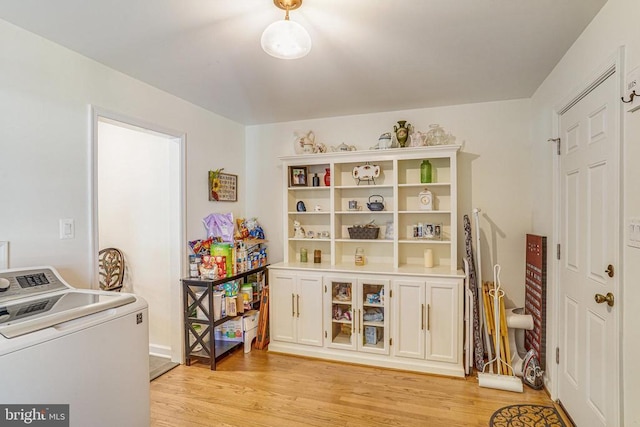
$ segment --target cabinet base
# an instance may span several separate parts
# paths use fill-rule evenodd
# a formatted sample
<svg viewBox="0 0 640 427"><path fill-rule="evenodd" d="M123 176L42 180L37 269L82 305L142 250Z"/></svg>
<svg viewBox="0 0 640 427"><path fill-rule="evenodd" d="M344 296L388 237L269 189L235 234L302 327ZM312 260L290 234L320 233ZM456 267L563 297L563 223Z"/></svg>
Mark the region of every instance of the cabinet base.
<svg viewBox="0 0 640 427"><path fill-rule="evenodd" d="M398 357L372 355L341 350L335 350L321 347L317 347L270 341L268 350L269 352L308 357L326 360L393 369L463 378L465 374L463 366L444 362L435 362L423 360Z"/></svg>

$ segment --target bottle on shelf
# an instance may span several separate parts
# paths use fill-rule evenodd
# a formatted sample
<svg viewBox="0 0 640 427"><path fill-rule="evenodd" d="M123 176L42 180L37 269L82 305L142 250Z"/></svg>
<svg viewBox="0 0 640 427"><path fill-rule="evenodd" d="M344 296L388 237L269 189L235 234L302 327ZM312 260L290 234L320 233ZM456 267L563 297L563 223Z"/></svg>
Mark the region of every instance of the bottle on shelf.
<svg viewBox="0 0 640 427"><path fill-rule="evenodd" d="M320 181L318 176L317 173L314 173L314 175L312 179L312 186L315 187L319 187L320 185Z"/></svg>
<svg viewBox="0 0 640 427"><path fill-rule="evenodd" d="M432 181L432 166L429 160L423 160L420 166L420 182L423 183L431 183Z"/></svg>
<svg viewBox="0 0 640 427"><path fill-rule="evenodd" d="M330 186L331 179L330 174L330 168L326 168L325 170L324 181L325 186Z"/></svg>

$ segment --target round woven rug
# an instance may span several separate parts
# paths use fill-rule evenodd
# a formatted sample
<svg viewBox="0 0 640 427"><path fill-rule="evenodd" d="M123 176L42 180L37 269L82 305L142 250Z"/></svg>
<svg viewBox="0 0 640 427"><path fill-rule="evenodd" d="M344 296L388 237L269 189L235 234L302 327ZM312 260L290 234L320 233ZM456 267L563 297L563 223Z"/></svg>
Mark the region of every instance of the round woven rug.
<svg viewBox="0 0 640 427"><path fill-rule="evenodd" d="M492 416L490 420L490 427L567 427L560 415L555 408L551 406L531 405L511 405L497 410Z"/></svg>

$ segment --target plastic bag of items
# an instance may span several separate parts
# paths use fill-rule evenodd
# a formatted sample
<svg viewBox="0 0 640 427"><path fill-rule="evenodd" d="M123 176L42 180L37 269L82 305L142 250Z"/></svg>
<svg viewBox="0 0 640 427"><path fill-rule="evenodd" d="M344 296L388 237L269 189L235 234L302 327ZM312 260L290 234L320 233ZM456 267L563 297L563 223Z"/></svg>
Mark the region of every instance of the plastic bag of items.
<svg viewBox="0 0 640 427"><path fill-rule="evenodd" d="M207 231L207 237L219 242L233 242L234 238L234 222L232 213L212 213L203 219L203 222Z"/></svg>

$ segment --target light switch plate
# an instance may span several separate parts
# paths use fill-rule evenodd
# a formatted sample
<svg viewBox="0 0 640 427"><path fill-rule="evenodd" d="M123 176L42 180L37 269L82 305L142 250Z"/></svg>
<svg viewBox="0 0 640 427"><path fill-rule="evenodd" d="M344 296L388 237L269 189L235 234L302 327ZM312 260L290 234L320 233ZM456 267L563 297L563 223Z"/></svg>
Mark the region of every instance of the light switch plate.
<svg viewBox="0 0 640 427"><path fill-rule="evenodd" d="M627 102L623 104L627 112L634 112L640 108L640 67L636 67L636 68L627 73L623 94L623 100L628 101L630 100L630 96L634 90L637 95L631 102Z"/></svg>
<svg viewBox="0 0 640 427"><path fill-rule="evenodd" d="M629 218L627 225L627 245L631 247L640 248L640 217Z"/></svg>
<svg viewBox="0 0 640 427"><path fill-rule="evenodd" d="M59 222L60 235L60 239L71 239L75 238L75 228L73 219L60 219Z"/></svg>

